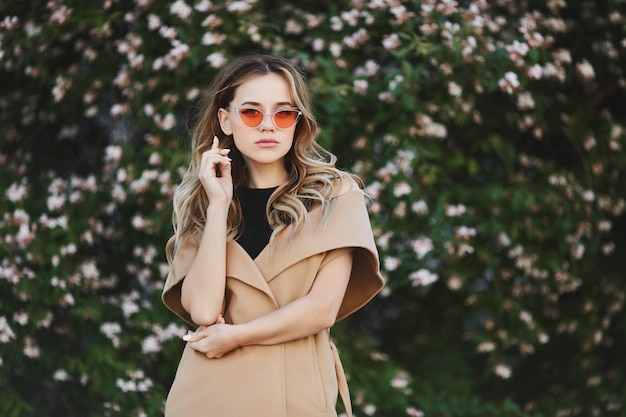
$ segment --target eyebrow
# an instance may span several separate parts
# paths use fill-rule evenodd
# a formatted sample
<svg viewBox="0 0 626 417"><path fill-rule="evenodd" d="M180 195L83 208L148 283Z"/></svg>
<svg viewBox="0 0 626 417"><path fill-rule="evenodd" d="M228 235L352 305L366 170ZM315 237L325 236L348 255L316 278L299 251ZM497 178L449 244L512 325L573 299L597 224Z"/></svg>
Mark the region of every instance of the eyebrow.
<svg viewBox="0 0 626 417"><path fill-rule="evenodd" d="M252 101L246 101L242 103L238 106L249 105L251 105L261 107L261 103L256 102ZM287 105L293 107L293 104L290 102L285 102L279 102L274 105L274 107L277 107Z"/></svg>

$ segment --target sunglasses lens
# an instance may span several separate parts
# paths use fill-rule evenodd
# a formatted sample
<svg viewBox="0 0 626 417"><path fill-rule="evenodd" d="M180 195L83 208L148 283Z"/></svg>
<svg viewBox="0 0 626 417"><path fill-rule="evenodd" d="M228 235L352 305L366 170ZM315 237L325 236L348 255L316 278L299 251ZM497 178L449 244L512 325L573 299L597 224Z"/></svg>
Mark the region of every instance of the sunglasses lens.
<svg viewBox="0 0 626 417"><path fill-rule="evenodd" d="M254 108L238 108L236 110L241 120L246 126L254 128L258 127L263 123L265 115L262 111ZM286 129L294 125L298 120L301 114L296 110L278 110L273 115L274 125L280 129Z"/></svg>
<svg viewBox="0 0 626 417"><path fill-rule="evenodd" d="M257 127L263 122L264 114L260 111L256 109L250 108L242 108L238 110L240 117L244 124L250 127Z"/></svg>
<svg viewBox="0 0 626 417"><path fill-rule="evenodd" d="M298 111L288 110L280 110L275 113L274 117L274 121L277 127L283 129L291 127L296 121L299 115Z"/></svg>

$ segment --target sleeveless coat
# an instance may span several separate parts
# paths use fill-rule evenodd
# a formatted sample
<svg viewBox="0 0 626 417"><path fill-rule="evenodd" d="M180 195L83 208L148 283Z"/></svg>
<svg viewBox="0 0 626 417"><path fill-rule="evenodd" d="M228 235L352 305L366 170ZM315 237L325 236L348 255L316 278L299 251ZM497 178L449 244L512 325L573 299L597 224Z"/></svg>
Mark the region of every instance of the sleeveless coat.
<svg viewBox="0 0 626 417"><path fill-rule="evenodd" d="M166 402L165 417L337 417L335 408L339 391L350 416L351 412L347 383L335 346L330 339L330 330L326 329L316 334L284 343L269 346L255 345L240 347L217 359L210 359L186 345ZM380 291L384 284L379 268L379 259L362 190L354 188L333 198L331 212L323 219L320 208L309 212L311 222L303 224L292 240L282 232L253 260L236 241L228 242L226 250L226 285L224 315L226 323L244 323L269 313L307 294L311 288L321 266L352 250L353 264L349 283L337 317L338 322L363 306ZM193 326L190 315L181 306L180 286L197 253L197 244L188 241L176 251L163 291L163 302L170 310Z"/></svg>

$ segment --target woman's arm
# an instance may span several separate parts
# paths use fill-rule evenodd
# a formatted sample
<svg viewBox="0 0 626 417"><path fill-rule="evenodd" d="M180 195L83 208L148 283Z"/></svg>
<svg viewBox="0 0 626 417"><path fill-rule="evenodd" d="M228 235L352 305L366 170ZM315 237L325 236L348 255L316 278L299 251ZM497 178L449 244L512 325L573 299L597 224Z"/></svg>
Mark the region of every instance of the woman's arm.
<svg viewBox="0 0 626 417"><path fill-rule="evenodd" d="M226 248L227 222L229 206L233 196L233 187L231 173L231 161L228 157L229 149L219 149L219 139L215 136L210 150L203 153L199 170L198 177L209 199L209 204L206 211L206 223L196 257L193 262L182 283L181 292L181 304L191 317L192 321L199 326L206 326L215 324L223 310L226 276ZM217 169L219 166L219 176Z"/></svg>
<svg viewBox="0 0 626 417"><path fill-rule="evenodd" d="M321 268L309 293L273 312L246 323L234 325L220 324L200 328L194 333L189 334L183 339L188 340L191 348L205 353L208 357L217 358L237 347L256 344L267 345L282 343L315 334L333 325L335 321L346 291L352 267L352 253L350 252L331 261Z"/></svg>
<svg viewBox="0 0 626 417"><path fill-rule="evenodd" d="M226 278L226 220L228 208L220 205L210 206L207 210L207 221L196 256L181 286L181 303L183 307L190 315L194 323L200 326L207 326L215 323L222 312L224 298Z"/></svg>

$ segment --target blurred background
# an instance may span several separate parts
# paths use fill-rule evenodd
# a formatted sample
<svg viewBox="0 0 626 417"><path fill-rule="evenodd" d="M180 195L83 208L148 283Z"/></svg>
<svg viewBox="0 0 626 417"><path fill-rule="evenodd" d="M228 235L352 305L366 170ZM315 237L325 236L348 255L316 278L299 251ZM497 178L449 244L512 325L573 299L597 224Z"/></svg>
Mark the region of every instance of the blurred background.
<svg viewBox="0 0 626 417"><path fill-rule="evenodd" d="M0 416L159 416L183 347L184 323L164 308L159 298L167 270L163 246L171 233L171 196L186 167L190 148L188 115L218 69L241 54L267 52L285 56L304 70L313 94L321 144L339 156L339 166L360 174L373 201L369 208L387 284L383 292L363 310L333 328L348 376L356 415L387 417L626 416L626 318L625 314L626 228L626 3L621 0L475 0L301 0L297 2L260 0L98 0L0 1Z"/></svg>

